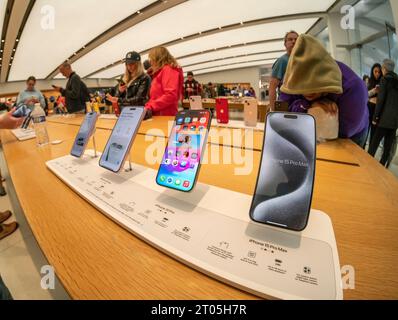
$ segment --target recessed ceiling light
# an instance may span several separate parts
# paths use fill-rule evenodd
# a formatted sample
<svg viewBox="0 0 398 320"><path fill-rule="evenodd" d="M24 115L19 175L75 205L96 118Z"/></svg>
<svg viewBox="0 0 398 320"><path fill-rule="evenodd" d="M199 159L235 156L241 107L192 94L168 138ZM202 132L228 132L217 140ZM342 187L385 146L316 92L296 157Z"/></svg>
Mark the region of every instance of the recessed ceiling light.
<svg viewBox="0 0 398 320"><path fill-rule="evenodd" d="M17 37L16 42L19 42L19 39Z"/></svg>
<svg viewBox="0 0 398 320"><path fill-rule="evenodd" d="M242 25L245 23L242 21L239 23Z"/></svg>
<svg viewBox="0 0 398 320"><path fill-rule="evenodd" d="M2 40L0 41L3 43L6 41Z"/></svg>

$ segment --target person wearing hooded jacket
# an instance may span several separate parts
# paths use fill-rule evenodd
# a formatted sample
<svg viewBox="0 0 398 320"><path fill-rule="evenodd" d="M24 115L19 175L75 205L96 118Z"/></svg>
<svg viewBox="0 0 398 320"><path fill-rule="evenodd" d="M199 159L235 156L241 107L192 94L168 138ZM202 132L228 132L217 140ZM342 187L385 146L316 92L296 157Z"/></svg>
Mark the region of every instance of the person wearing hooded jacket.
<svg viewBox="0 0 398 320"><path fill-rule="evenodd" d="M183 100L184 78L182 69L178 64L176 60L165 47L157 47L150 50L149 55L149 60L152 67L152 83L150 91L150 98L145 107L147 111L147 117L154 116L175 116L178 111L179 102Z"/></svg>
<svg viewBox="0 0 398 320"><path fill-rule="evenodd" d="M362 147L364 146L368 132L369 116L367 105L368 97L368 92L365 84L362 79L355 74L347 65L333 59L320 42L315 38L309 35L302 34L298 39L290 57L285 77L284 83L281 88L281 99L289 103L289 111L294 112L306 113L314 104L322 107L326 112L333 114L339 113L339 138L349 138Z"/></svg>
<svg viewBox="0 0 398 320"><path fill-rule="evenodd" d="M398 128L398 75L394 72L395 64L392 60L387 59L383 61L382 69L383 77L380 83L380 87L375 113L373 119L373 124L377 127L373 138L370 144L369 151L370 155L375 156L381 140L384 138L384 151L380 163L385 166L386 166L389 161L393 147L396 142L396 132Z"/></svg>
<svg viewBox="0 0 398 320"><path fill-rule="evenodd" d="M369 132L370 138L370 142L372 141L376 128L372 123L377 103L377 98L379 90L380 83L382 76L382 66L378 63L377 63L372 66L371 73L371 75L369 79L368 88L369 99L368 103L369 119L370 125Z"/></svg>

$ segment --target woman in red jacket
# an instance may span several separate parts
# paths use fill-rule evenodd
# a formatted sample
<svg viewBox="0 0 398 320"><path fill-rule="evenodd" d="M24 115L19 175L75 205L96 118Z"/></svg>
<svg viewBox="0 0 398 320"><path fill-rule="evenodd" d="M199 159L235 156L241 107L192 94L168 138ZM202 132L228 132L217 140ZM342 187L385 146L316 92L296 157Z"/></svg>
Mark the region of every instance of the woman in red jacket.
<svg viewBox="0 0 398 320"><path fill-rule="evenodd" d="M148 113L154 116L175 116L178 111L178 107L179 103L182 99L184 76L181 68L174 57L169 52L165 47L157 47L150 50L149 55L149 60L153 70L151 87L150 92L150 98L145 107Z"/></svg>

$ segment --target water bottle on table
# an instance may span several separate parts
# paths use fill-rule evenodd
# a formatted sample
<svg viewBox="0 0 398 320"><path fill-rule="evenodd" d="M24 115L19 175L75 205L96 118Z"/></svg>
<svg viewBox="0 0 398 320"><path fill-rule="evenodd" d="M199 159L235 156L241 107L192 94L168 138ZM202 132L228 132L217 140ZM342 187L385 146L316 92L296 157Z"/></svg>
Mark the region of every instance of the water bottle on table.
<svg viewBox="0 0 398 320"><path fill-rule="evenodd" d="M34 109L31 114L31 115L33 119L33 124L36 136L36 141L38 146L43 146L48 144L49 142L49 138L47 129L46 116L44 111L41 107L40 104L36 104Z"/></svg>

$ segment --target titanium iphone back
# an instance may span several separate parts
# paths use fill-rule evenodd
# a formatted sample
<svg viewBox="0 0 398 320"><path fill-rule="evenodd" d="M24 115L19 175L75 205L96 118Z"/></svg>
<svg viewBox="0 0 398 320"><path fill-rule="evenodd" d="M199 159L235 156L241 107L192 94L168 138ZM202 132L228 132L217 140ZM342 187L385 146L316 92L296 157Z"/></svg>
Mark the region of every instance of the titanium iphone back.
<svg viewBox="0 0 398 320"><path fill-rule="evenodd" d="M305 114L299 114L275 112L267 114L266 127L262 156L256 188L250 211L250 218L257 222L296 231L303 231L307 224L311 205L315 172L316 150L316 140L315 121L312 116Z"/></svg>
<svg viewBox="0 0 398 320"><path fill-rule="evenodd" d="M258 106L257 100L253 99L246 99L244 102L244 119L245 125L251 127L255 127L257 126L257 122Z"/></svg>
<svg viewBox="0 0 398 320"><path fill-rule="evenodd" d="M189 98L190 102L190 109L193 110L202 110L203 108L201 96L192 96Z"/></svg>

